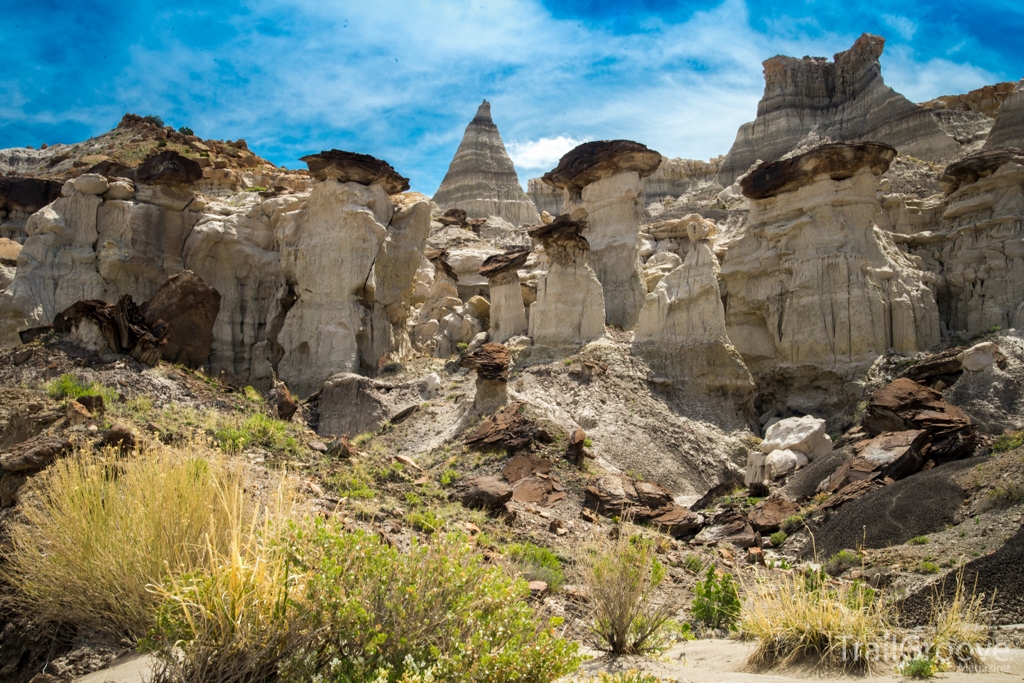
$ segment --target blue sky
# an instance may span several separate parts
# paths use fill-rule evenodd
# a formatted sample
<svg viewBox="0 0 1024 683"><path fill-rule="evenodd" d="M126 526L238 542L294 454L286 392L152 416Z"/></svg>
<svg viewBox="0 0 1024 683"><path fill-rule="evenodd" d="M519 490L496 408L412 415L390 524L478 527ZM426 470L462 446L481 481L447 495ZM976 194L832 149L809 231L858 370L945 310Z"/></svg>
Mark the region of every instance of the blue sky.
<svg viewBox="0 0 1024 683"><path fill-rule="evenodd" d="M916 102L1024 76L1024 3L1014 0L979 2L777 0L660 2L653 0L477 0L473 2L402 0L331 2L324 0L175 1L0 0L0 45L4 45L4 66L0 71L0 148L82 140L112 128L126 111L157 114L173 126L190 125L202 138L246 139L253 151L279 164L300 168L299 156L332 147L385 158L411 179L414 190L434 192L478 103L486 97L523 180L552 168L559 155L580 140L634 138L671 157L706 158L727 152L739 125L753 118L763 87L761 61L776 54L829 56L848 47L864 31L887 37L882 71L887 83Z"/></svg>

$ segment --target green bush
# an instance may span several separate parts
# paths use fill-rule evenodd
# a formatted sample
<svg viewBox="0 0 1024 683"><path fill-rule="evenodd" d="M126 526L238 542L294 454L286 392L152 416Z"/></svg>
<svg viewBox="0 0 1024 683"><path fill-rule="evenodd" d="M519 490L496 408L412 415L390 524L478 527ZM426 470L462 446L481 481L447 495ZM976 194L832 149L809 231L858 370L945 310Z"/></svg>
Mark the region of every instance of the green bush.
<svg viewBox="0 0 1024 683"><path fill-rule="evenodd" d="M228 420L214 432L214 438L223 450L230 453L238 453L251 444L273 451L282 451L292 455L298 454L300 450L298 440L290 433L289 424L261 413L252 413L240 420Z"/></svg>
<svg viewBox="0 0 1024 683"><path fill-rule="evenodd" d="M735 631L740 615L741 605L736 584L731 574L724 572L719 577L714 563L707 568L704 580L697 583L694 587L694 598L691 608L691 613L696 621L710 628L716 629L723 628Z"/></svg>
<svg viewBox="0 0 1024 683"><path fill-rule="evenodd" d="M694 553L688 553L683 560L683 567L694 574L698 574L702 571L704 564L700 556Z"/></svg>
<svg viewBox="0 0 1024 683"><path fill-rule="evenodd" d="M929 656L918 655L904 661L899 665L898 670L901 675L908 678L919 679L928 679L934 677L939 670L938 666L934 659Z"/></svg>
<svg viewBox="0 0 1024 683"><path fill-rule="evenodd" d="M447 487L452 485L460 478L460 474L456 470L449 468L442 473L440 480L441 485Z"/></svg>
<svg viewBox="0 0 1024 683"><path fill-rule="evenodd" d="M781 530L787 533L792 533L802 528L804 521L803 515L795 514L784 519L781 525Z"/></svg>
<svg viewBox="0 0 1024 683"><path fill-rule="evenodd" d="M511 544L506 550L506 554L517 566L524 577L529 581L545 581L551 591L559 591L564 584L565 579L561 563L558 557L548 549L529 543Z"/></svg>
<svg viewBox="0 0 1024 683"><path fill-rule="evenodd" d="M194 135L194 131L189 127L185 126L181 126L177 131L183 135L190 136Z"/></svg>
<svg viewBox="0 0 1024 683"><path fill-rule="evenodd" d="M981 508L985 511L995 509L1003 509L1012 507L1024 501L1024 485L1013 482L1010 482L996 487L988 492L982 502Z"/></svg>
<svg viewBox="0 0 1024 683"><path fill-rule="evenodd" d="M408 513L405 517L406 521L416 529L428 534L432 534L443 529L445 525L445 520L431 510L415 510Z"/></svg>
<svg viewBox="0 0 1024 683"><path fill-rule="evenodd" d="M862 558L857 552L850 550L841 550L830 557L825 566L826 573L836 576L862 563Z"/></svg>
<svg viewBox="0 0 1024 683"><path fill-rule="evenodd" d="M388 546L375 535L362 532L345 533L319 519L309 528L296 527L287 544L290 563L307 578L302 594L296 596L309 638L295 649L283 668L283 681L371 681L382 673L386 676L375 680L399 681L409 669L429 671L435 681L546 683L574 670L580 662L576 646L553 635L558 621L543 622L527 604L528 588L524 581L511 579L498 568L485 566L463 536L439 536L433 544L414 543L406 554Z"/></svg>
<svg viewBox="0 0 1024 683"><path fill-rule="evenodd" d="M161 117L156 115L148 115L141 118L145 122L150 123L160 128L163 128L165 124Z"/></svg>
<svg viewBox="0 0 1024 683"><path fill-rule="evenodd" d="M66 399L77 399L81 397L98 395L103 397L105 404L114 405L118 400L119 394L113 389L97 383L84 383L73 374L67 373L48 383L46 388L49 396L57 400Z"/></svg>
<svg viewBox="0 0 1024 683"><path fill-rule="evenodd" d="M992 452L1003 452L1015 449L1024 445L1024 429L1017 431L1008 431L996 439L991 448Z"/></svg>
<svg viewBox="0 0 1024 683"><path fill-rule="evenodd" d="M929 538L926 536L917 536L908 540L908 544L913 545L924 545L929 543Z"/></svg>
<svg viewBox="0 0 1024 683"><path fill-rule="evenodd" d="M782 545L788 537L788 534L784 531L780 530L770 535L770 541L774 547L778 547Z"/></svg>
<svg viewBox="0 0 1024 683"><path fill-rule="evenodd" d="M922 573L929 574L934 574L940 572L940 567L933 562L927 561L922 561L918 566L918 571Z"/></svg>

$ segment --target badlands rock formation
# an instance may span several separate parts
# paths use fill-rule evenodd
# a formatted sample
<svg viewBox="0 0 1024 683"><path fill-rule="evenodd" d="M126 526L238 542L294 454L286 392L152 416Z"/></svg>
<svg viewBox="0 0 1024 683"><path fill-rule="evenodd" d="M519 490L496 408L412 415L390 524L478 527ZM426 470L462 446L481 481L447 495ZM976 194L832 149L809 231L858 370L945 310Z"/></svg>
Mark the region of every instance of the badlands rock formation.
<svg viewBox="0 0 1024 683"><path fill-rule="evenodd" d="M457 208L465 210L470 218L499 217L515 225L534 224L539 222L538 210L522 188L512 162L507 153L497 127L492 121L489 101L484 100L470 123L442 182L432 200L443 210Z"/></svg>
<svg viewBox="0 0 1024 683"><path fill-rule="evenodd" d="M607 324L631 329L635 327L646 293L637 252L637 240L641 207L638 199L641 178L651 175L661 164L661 155L638 143L624 140L586 142L562 157L557 167L543 176L544 182L563 191L563 210L572 220L585 222L587 227L583 234L590 247L589 262L603 287Z"/></svg>
<svg viewBox="0 0 1024 683"><path fill-rule="evenodd" d="M954 137L945 132L931 112L911 102L884 84L879 61L885 41L880 37L864 33L848 51L836 53L832 62L824 58L776 56L764 62L765 88L755 120L742 126L719 174L720 184L728 186L757 160L775 161L791 151L805 146L805 140L846 141L869 140L887 143L905 154L931 161L948 160L957 154L959 146Z"/></svg>
<svg viewBox="0 0 1024 683"><path fill-rule="evenodd" d="M714 223L694 214L678 222L688 235L690 247L685 259L660 280L653 292L647 294L635 333L634 349L650 363L655 372L684 386L702 393L726 395L738 406L749 406L753 395L754 385L749 373L727 334L725 312L719 290L719 263L712 250L716 228Z"/></svg>
<svg viewBox="0 0 1024 683"><path fill-rule="evenodd" d="M988 136L985 146L985 150L1007 147L1022 149L1024 145L1024 78L1016 86L1013 93L1009 94L1002 103L998 111L995 122Z"/></svg>
<svg viewBox="0 0 1024 683"><path fill-rule="evenodd" d="M548 261L548 272L538 281L537 298L530 308L529 333L535 345L550 347L577 347L604 336L605 303L602 285L587 262L589 249L588 241L580 234L586 230L586 225L563 215L550 224L543 224L530 229L530 236L543 244Z"/></svg>
<svg viewBox="0 0 1024 683"><path fill-rule="evenodd" d="M61 184L54 181L31 178L8 178L0 176L0 237L23 243L27 237L26 227L28 217L60 196Z"/></svg>
<svg viewBox="0 0 1024 683"><path fill-rule="evenodd" d="M890 349L912 354L939 341L939 319L934 297L927 284L935 276L921 271L874 222L880 174L897 154L894 148L876 143L826 145L787 161L763 164L743 180L744 194L752 195L749 221L728 248L721 271L727 289L726 321L728 334L756 380L764 405L774 400L776 409L822 414L851 400L845 393L857 391L848 383L863 375L877 357Z"/></svg>
<svg viewBox="0 0 1024 683"><path fill-rule="evenodd" d="M489 338L491 342L502 343L514 336L526 333L528 328L526 314L518 269L522 268L530 254L529 247L516 247L508 251L491 257L484 261L479 273L488 278L490 299L490 323Z"/></svg>

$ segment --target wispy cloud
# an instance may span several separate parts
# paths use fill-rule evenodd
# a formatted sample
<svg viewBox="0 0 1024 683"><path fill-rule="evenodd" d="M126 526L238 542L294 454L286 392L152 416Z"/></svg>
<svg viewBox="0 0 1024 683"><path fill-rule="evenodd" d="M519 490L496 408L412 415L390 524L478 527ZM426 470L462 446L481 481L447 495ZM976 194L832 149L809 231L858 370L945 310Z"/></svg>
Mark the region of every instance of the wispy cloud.
<svg viewBox="0 0 1024 683"><path fill-rule="evenodd" d="M562 156L566 153L587 140L574 138L562 135L557 137L546 137L535 140L519 141L510 141L506 146L508 152L518 170L537 171L542 170L546 171L554 167Z"/></svg>
<svg viewBox="0 0 1024 683"><path fill-rule="evenodd" d="M883 14L881 17L885 24L896 31L905 40L911 40L917 31L918 26L917 23L904 16L888 14Z"/></svg>

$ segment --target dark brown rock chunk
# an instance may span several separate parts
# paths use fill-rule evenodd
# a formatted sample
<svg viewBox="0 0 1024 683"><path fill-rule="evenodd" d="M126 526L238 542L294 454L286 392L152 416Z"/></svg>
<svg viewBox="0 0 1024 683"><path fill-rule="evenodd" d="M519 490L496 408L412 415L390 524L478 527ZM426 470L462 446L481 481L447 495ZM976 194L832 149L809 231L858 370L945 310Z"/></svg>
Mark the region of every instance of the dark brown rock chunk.
<svg viewBox="0 0 1024 683"><path fill-rule="evenodd" d="M701 544L724 543L729 543L740 548L761 547L761 537L753 528L749 521L741 511L735 510L726 510L719 513L712 519L711 524L700 531L693 541Z"/></svg>
<svg viewBox="0 0 1024 683"><path fill-rule="evenodd" d="M187 158L172 150L167 150L146 158L135 170L135 180L140 183L151 185L187 185L202 179L202 169L197 162Z"/></svg>
<svg viewBox="0 0 1024 683"><path fill-rule="evenodd" d="M504 467L502 471L503 476L510 484L514 484L518 481L522 479L540 474L546 475L550 474L552 465L550 460L543 458L530 455L521 454L513 457Z"/></svg>
<svg viewBox="0 0 1024 683"><path fill-rule="evenodd" d="M100 162L88 169L87 173L101 175L109 179L121 178L131 180L135 180L135 169L112 160L108 159Z"/></svg>
<svg viewBox="0 0 1024 683"><path fill-rule="evenodd" d="M760 501L749 513L748 518L754 530L763 533L770 533L778 530L784 520L788 517L797 513L799 508L795 502L779 497L774 497Z"/></svg>
<svg viewBox="0 0 1024 683"><path fill-rule="evenodd" d="M529 256L531 249L525 246L517 246L509 249L503 253L493 255L485 259L478 273L485 277L491 278L497 275L522 268Z"/></svg>
<svg viewBox="0 0 1024 683"><path fill-rule="evenodd" d="M570 435L565 454L566 459L578 466L582 464L584 458L594 458L586 449L586 434L583 429L577 428Z"/></svg>
<svg viewBox="0 0 1024 683"><path fill-rule="evenodd" d="M166 341L162 351L162 359L175 363L180 363L192 368L199 368L205 365L210 355L213 341L213 327L220 310L221 294L194 273L186 270L169 277L157 290L152 298L140 307L146 324L153 331L160 329L164 332L160 337Z"/></svg>
<svg viewBox="0 0 1024 683"><path fill-rule="evenodd" d="M153 331L147 326L141 313L130 295L125 295L114 305L101 301L90 300L77 302L54 317L53 329L59 333L70 334L76 331L82 324L91 323L97 327L110 348L114 352L127 354L145 364L152 366L159 361L165 341L162 337L165 325Z"/></svg>
<svg viewBox="0 0 1024 683"><path fill-rule="evenodd" d="M957 190L961 185L970 184L997 171L1005 163L1024 164L1024 150L1013 148L998 148L975 153L946 167L939 179L944 193L948 195Z"/></svg>
<svg viewBox="0 0 1024 683"><path fill-rule="evenodd" d="M862 440L853 445L854 457L838 468L821 486L821 490L827 492L837 492L853 483L864 480L873 480L887 477L894 480L903 478L918 471L924 463L924 450L928 442L928 434L922 430L907 430L899 432L887 432L870 439Z"/></svg>
<svg viewBox="0 0 1024 683"><path fill-rule="evenodd" d="M927 445L922 444L923 458L932 460L937 464L967 456L974 450L977 439L972 421L962 410L946 402L940 393L907 378L900 378L875 392L868 403L863 425L869 435L876 436L884 432L894 432L912 430L922 430L927 433L928 441Z"/></svg>
<svg viewBox="0 0 1024 683"><path fill-rule="evenodd" d="M603 515L630 516L637 522L648 522L661 525L667 532L675 536L685 535L694 531L701 525L702 518L684 507L676 505L669 490L656 483L638 481L622 475L606 475L584 489L585 507L590 508Z"/></svg>
<svg viewBox="0 0 1024 683"><path fill-rule="evenodd" d="M427 249L423 252L425 258L454 282L458 283L458 276L446 259L448 255L447 250L433 249Z"/></svg>
<svg viewBox="0 0 1024 683"><path fill-rule="evenodd" d="M547 248L560 245L568 246L579 245L589 249L589 243L581 234L587 227L586 221L577 221L571 220L568 214L562 214L555 218L552 223L533 226L528 229L528 233L531 238L538 240Z"/></svg>
<svg viewBox="0 0 1024 683"><path fill-rule="evenodd" d="M485 476L470 480L455 494L455 498L466 507L481 508L492 510L499 509L512 498L513 494L512 488L506 483L495 477Z"/></svg>
<svg viewBox="0 0 1024 683"><path fill-rule="evenodd" d="M105 402L103 396L99 395L91 395L87 396L80 396L77 400L91 415L96 416L103 415L105 412Z"/></svg>
<svg viewBox="0 0 1024 683"><path fill-rule="evenodd" d="M136 447L137 441L134 433L128 426L121 424L116 424L102 436L100 443L101 447L109 447L116 448L124 455L130 452Z"/></svg>
<svg viewBox="0 0 1024 683"><path fill-rule="evenodd" d="M519 412L522 408L522 403L512 403L490 417L483 420L478 427L466 440L466 444L480 449L505 448L510 452L529 447L537 436L537 428L533 421Z"/></svg>
<svg viewBox="0 0 1024 683"><path fill-rule="evenodd" d="M897 150L890 145L873 142L854 143L833 143L820 146L810 151L782 161L767 162L760 165L742 179L740 183L744 196L753 199L764 199L795 190L811 183L818 175L827 174L834 180L842 180L851 177L865 167L877 176L883 174L897 155Z"/></svg>
<svg viewBox="0 0 1024 683"><path fill-rule="evenodd" d="M943 351L911 366L901 373L899 377L905 377L919 383L940 391L956 382L963 372L962 362L959 357L960 353L966 349L961 346ZM936 386L940 381L943 386Z"/></svg>
<svg viewBox="0 0 1024 683"><path fill-rule="evenodd" d="M468 217L465 210L458 208L451 208L444 212L444 213L438 220L443 226L458 226L460 227L466 225Z"/></svg>
<svg viewBox="0 0 1024 683"><path fill-rule="evenodd" d="M561 500L566 498L563 487L552 477L540 476L538 477L527 477L519 480L513 487L513 501L530 504L536 504L544 507L548 507Z"/></svg>
<svg viewBox="0 0 1024 683"><path fill-rule="evenodd" d="M298 410L298 403L291 393L287 386L282 382L277 382L268 394L267 401L269 407L274 416L282 420L287 421L291 419Z"/></svg>
<svg viewBox="0 0 1024 683"><path fill-rule="evenodd" d="M662 159L661 154L639 143L626 140L609 140L583 143L564 155L555 169L545 174L542 179L546 184L558 188L578 192L587 185L601 179L627 171L636 171L642 178L653 174L661 164Z"/></svg>
<svg viewBox="0 0 1024 683"><path fill-rule="evenodd" d="M43 469L59 456L70 451L72 447L70 441L62 437L47 435L39 435L24 442L15 445L0 452L0 469L9 472L31 472Z"/></svg>
<svg viewBox="0 0 1024 683"><path fill-rule="evenodd" d="M459 359L459 366L476 370L479 377L486 380L507 382L509 374L510 354L508 349L505 345L497 343L485 343L478 350Z"/></svg>
<svg viewBox="0 0 1024 683"><path fill-rule="evenodd" d="M363 185L380 184L388 194L395 194L407 191L410 187L408 179L398 174L392 166L386 162L369 155L337 150L327 150L319 153L305 156L300 159L308 165L311 174L318 180L336 179L342 182L355 182Z"/></svg>

